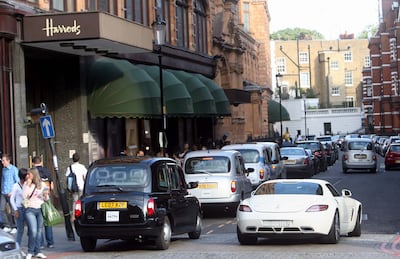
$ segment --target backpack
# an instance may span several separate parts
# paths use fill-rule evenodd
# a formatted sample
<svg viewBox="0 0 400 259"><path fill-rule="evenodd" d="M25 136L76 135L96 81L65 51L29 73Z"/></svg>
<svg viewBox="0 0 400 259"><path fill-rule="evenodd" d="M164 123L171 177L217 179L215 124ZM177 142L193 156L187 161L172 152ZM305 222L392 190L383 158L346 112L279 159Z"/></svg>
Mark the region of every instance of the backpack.
<svg viewBox="0 0 400 259"><path fill-rule="evenodd" d="M67 177L67 187L68 191L73 192L78 192L79 190L79 188L77 184L77 181L75 173L72 171L72 167L70 166L69 165L70 173Z"/></svg>

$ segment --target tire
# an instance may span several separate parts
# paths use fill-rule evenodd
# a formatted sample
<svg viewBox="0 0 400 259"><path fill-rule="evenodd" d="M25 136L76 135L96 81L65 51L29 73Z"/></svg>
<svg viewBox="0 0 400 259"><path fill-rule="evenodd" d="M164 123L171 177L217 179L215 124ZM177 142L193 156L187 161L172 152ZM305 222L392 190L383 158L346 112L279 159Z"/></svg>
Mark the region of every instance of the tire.
<svg viewBox="0 0 400 259"><path fill-rule="evenodd" d="M172 232L170 222L168 217L166 216L164 220L163 226L159 236L155 239L155 245L158 250L164 250L168 249L171 241Z"/></svg>
<svg viewBox="0 0 400 259"><path fill-rule="evenodd" d="M96 245L97 241L97 239L93 238L81 237L80 240L81 245L82 249L86 252L90 252L95 250Z"/></svg>
<svg viewBox="0 0 400 259"><path fill-rule="evenodd" d="M202 220L200 214L197 215L195 231L191 232L188 233L189 238L192 239L199 239L201 234L202 226Z"/></svg>
<svg viewBox="0 0 400 259"><path fill-rule="evenodd" d="M348 236L353 237L357 237L361 236L361 209L359 209L358 212L355 226L352 232L348 233Z"/></svg>
<svg viewBox="0 0 400 259"><path fill-rule="evenodd" d="M246 234L242 234L238 226L237 228L237 236L238 240L241 245L253 245L257 243L257 237L245 235Z"/></svg>
<svg viewBox="0 0 400 259"><path fill-rule="evenodd" d="M340 238L340 224L339 215L337 211L336 210L334 217L332 221L332 224L329 232L328 235L323 237L323 243L330 244L336 244L339 242Z"/></svg>

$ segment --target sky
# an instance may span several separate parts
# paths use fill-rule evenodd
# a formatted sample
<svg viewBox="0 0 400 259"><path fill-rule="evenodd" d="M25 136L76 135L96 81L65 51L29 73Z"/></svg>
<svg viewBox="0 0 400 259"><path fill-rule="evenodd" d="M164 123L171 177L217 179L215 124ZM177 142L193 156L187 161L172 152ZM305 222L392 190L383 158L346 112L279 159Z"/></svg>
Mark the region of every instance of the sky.
<svg viewBox="0 0 400 259"><path fill-rule="evenodd" d="M346 32L349 34L354 33L355 37L369 25L377 25L379 21L379 14L378 7L380 0L290 0L268 0L268 5L271 18L270 29L271 33L275 32L282 29L299 27L304 29L315 30L323 34L326 40L334 39L338 39L339 35Z"/></svg>

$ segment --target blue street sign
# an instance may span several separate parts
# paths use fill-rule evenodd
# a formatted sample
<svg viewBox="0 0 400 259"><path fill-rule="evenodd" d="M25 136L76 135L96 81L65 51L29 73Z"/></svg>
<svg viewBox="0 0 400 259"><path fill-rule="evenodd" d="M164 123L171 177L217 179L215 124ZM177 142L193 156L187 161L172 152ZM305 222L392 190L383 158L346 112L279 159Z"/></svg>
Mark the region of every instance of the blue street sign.
<svg viewBox="0 0 400 259"><path fill-rule="evenodd" d="M45 139L52 138L54 138L55 134L51 117L50 115L48 115L40 117L40 123L42 131L42 134Z"/></svg>

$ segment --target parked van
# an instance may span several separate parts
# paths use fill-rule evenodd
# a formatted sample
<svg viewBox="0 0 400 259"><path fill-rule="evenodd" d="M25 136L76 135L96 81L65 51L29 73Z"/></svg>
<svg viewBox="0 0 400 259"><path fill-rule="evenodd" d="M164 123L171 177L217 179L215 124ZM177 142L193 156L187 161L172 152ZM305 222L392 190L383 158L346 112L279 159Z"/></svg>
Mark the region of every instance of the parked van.
<svg viewBox="0 0 400 259"><path fill-rule="evenodd" d="M234 144L223 146L221 150L236 150L240 152L243 158L246 168L248 172L248 177L254 190L260 184L265 181L272 179L271 156L271 151L269 147L262 144L250 143L244 144Z"/></svg>
<svg viewBox="0 0 400 259"><path fill-rule="evenodd" d="M265 145L270 148L272 153L271 153L272 173L272 179L286 179L287 177L286 168L284 164L283 160L287 159L287 157L282 157L281 155L280 148L278 144L274 142L258 142L256 143Z"/></svg>
<svg viewBox="0 0 400 259"><path fill-rule="evenodd" d="M219 208L235 213L240 200L250 197L252 189L250 180L246 176L247 173L241 153L234 150L200 150L187 153L184 160L183 165L185 176L187 182L198 182L198 188L190 190L190 193L195 196L200 200L202 208L210 208L214 209Z"/></svg>

